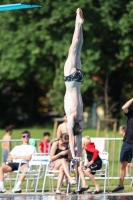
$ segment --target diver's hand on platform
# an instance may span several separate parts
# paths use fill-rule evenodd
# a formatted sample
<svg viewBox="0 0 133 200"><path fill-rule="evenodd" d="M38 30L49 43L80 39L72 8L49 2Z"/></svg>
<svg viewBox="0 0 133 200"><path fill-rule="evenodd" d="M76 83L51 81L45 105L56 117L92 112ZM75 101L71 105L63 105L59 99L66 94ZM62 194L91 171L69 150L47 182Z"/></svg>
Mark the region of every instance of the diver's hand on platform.
<svg viewBox="0 0 133 200"><path fill-rule="evenodd" d="M80 157L75 157L71 160L80 161L83 159Z"/></svg>

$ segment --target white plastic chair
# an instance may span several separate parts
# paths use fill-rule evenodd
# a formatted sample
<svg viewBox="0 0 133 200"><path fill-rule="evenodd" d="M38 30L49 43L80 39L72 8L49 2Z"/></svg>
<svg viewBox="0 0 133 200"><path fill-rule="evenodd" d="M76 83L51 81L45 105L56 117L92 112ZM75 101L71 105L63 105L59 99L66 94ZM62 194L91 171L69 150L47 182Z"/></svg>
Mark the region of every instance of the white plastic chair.
<svg viewBox="0 0 133 200"><path fill-rule="evenodd" d="M50 177L49 178L51 189L51 191L54 192L54 180L57 179L58 181L58 176L60 171L58 170L49 170L47 167L46 175L45 173L46 177ZM70 192L69 191L69 189L70 185L68 181L66 193ZM72 160L70 163L70 173L72 172L72 168L71 170L73 163L72 165ZM45 180L43 183L43 188L45 188Z"/></svg>
<svg viewBox="0 0 133 200"><path fill-rule="evenodd" d="M54 179L58 177L57 176L59 172L59 170L49 170L47 167L46 173L46 177L49 177L49 185L51 189L52 192L54 192ZM50 143L49 150L48 154L50 155L50 150L52 145L56 140L57 142L57 138L55 138L51 140ZM43 188L45 188L45 182L46 178L43 183Z"/></svg>
<svg viewBox="0 0 133 200"><path fill-rule="evenodd" d="M19 164L18 170L13 171L9 173L5 173L4 176L4 181L10 182L10 191L12 188L12 182L15 181L16 181L16 176L21 165L21 161ZM8 162L5 163L8 164Z"/></svg>
<svg viewBox="0 0 133 200"><path fill-rule="evenodd" d="M96 149L100 152L104 152L105 150L105 138L91 138L91 142L94 142L95 146Z"/></svg>
<svg viewBox="0 0 133 200"><path fill-rule="evenodd" d="M54 179L56 179L58 174L59 174L59 170L49 170L47 167L46 173L46 177L49 177L49 184L52 192L54 192ZM49 153L48 153L50 156L50 150L52 145L56 140L57 142L57 138L55 138L51 140L50 143ZM45 179L43 183L43 188L45 188Z"/></svg>
<svg viewBox="0 0 133 200"><path fill-rule="evenodd" d="M44 182L46 178L46 173L50 158L51 157L47 155L43 155L39 153L37 153L33 155L31 161L29 162L29 166L27 170L26 171L22 170L19 169L16 176L15 185L16 186L17 181L20 174L23 174L23 172L26 172L26 181L27 179L26 188L26 193L28 190L28 184L29 180L32 180L34 182L36 180L35 192L37 192L37 189L39 180L43 178ZM43 193L44 189L42 186L42 191ZM15 191L15 186L14 189Z"/></svg>
<svg viewBox="0 0 133 200"><path fill-rule="evenodd" d="M45 173L46 177L49 177L49 184L51 188L51 191L54 192L54 181L55 179L58 180L58 176L60 171L58 170L49 170L47 167L46 174ZM58 140L59 139L55 138L51 140L50 143L50 147L51 147L54 142ZM69 182L67 185L67 194L69 190ZM70 173L71 171L72 161L71 163L70 161ZM45 188L45 179L43 183L43 188ZM49 150L49 156L50 154L50 149Z"/></svg>
<svg viewBox="0 0 133 200"><path fill-rule="evenodd" d="M133 185L133 177L131 180L130 187L132 187ZM129 178L130 178L130 177L129 176Z"/></svg>
<svg viewBox="0 0 133 200"><path fill-rule="evenodd" d="M46 177L50 178L49 179L49 183L51 190L52 193L54 193L54 180L57 179L58 179L59 171L60 170L51 170L47 169L46 173ZM45 186L46 182L44 180L43 184L43 188L45 188Z"/></svg>
<svg viewBox="0 0 133 200"><path fill-rule="evenodd" d="M108 190L109 188L109 163L108 159L109 155L108 152L104 152L106 151L99 153L99 157L101 158L102 162L102 169L94 171L96 172L96 177L98 175L102 176L101 179L104 179L104 188L103 193L106 193L106 182L108 179ZM102 171L102 175L101 173Z"/></svg>

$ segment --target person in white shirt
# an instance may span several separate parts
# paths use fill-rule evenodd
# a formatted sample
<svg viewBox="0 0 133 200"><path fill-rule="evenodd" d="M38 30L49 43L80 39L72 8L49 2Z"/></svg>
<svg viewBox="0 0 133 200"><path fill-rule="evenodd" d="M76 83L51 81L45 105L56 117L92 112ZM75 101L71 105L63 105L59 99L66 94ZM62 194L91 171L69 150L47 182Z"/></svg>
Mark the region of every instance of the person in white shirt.
<svg viewBox="0 0 133 200"><path fill-rule="evenodd" d="M30 145L29 146L30 132L28 131L23 131L21 135L21 137L23 144L21 145L15 146L11 151L7 160L7 164L2 164L2 166L0 168L0 193L2 193L6 192L6 189L4 187L4 173L12 172L13 171L18 170L20 162L21 162L21 166L20 169L26 171L28 167L27 163L31 160L32 156L35 152L35 147ZM25 171L25 175L23 171L23 174L21 175L20 176L17 183L15 187L16 188L12 190L12 192L17 193L21 193L21 184L25 177L26 172Z"/></svg>

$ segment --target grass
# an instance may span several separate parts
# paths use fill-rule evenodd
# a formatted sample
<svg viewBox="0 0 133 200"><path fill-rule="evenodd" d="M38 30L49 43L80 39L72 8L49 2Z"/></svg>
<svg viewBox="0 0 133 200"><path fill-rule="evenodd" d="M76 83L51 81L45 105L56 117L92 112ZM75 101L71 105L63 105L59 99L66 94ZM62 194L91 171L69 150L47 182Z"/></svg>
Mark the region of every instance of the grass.
<svg viewBox="0 0 133 200"><path fill-rule="evenodd" d="M12 139L20 139L21 137L21 132L25 130L29 130L32 138L43 139L43 134L45 131L49 131L51 134L51 138L49 139L53 139L53 129L48 127L49 128L39 128L35 127L33 128L15 129L13 130ZM115 155L114 172L114 176L119 176L117 171L118 167L119 147L118 149L119 141L114 142L116 143L109 143L108 150L110 156L109 161L110 159L110 165L109 169L111 174L112 167L111 164L112 152L112 148L116 149L115 150ZM95 138L96 136L96 130L94 129L84 129L83 133L82 134L83 136L88 135ZM125 191L127 192L132 191L132 186L131 188L129 187L131 179L126 179L124 183L125 183ZM118 185L118 180L110 180L110 187L109 189L111 190ZM113 133L111 130L108 134L108 137L112 139ZM5 134L5 130L0 130L1 139L4 134ZM90 180L87 180L88 185L92 187L93 190L93 186L94 187ZM101 131L100 133L100 137L105 137L105 135L104 131ZM103 182L102 180L98 180L99 184L102 186L103 186ZM42 186L42 181L39 182L39 187L37 188L41 188ZM6 182L6 188L9 189L9 184L10 183ZM116 137L120 137L120 136L117 131L116 136ZM23 183L22 188L25 188L25 183ZM48 184L46 184L46 189L48 186ZM56 186L56 180L55 182L55 188ZM13 147L15 145L12 145L12 149ZM0 155L1 153L1 148L0 150Z"/></svg>
<svg viewBox="0 0 133 200"><path fill-rule="evenodd" d="M15 129L13 130L12 139L20 139L21 137L21 132L25 130L26 130L30 131L31 135L32 138L36 138L43 139L43 133L47 131L51 133L51 139L53 139L53 129L51 128L40 128L34 127L36 128L31 128ZM96 137L96 130L94 129L84 129L82 133L82 136L89 135L91 137ZM5 130L1 129L0 130L0 140L5 133ZM100 137L105 137L105 134L103 130L101 130L100 135ZM113 134L113 132L111 131L109 131L108 136L109 137L111 138ZM120 137L121 136L117 133L119 132L116 132L116 137Z"/></svg>

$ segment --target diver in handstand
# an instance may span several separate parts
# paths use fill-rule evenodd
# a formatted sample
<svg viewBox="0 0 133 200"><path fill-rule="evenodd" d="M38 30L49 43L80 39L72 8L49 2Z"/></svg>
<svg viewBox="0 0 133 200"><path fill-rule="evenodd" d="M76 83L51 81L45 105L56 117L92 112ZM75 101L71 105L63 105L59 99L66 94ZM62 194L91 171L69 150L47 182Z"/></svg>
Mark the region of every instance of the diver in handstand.
<svg viewBox="0 0 133 200"><path fill-rule="evenodd" d="M83 104L81 95L80 90L80 86L82 81L83 75L81 69L81 65L80 54L83 42L82 24L84 22L82 10L79 7L76 12L76 15L75 28L71 45L69 50L68 57L64 66L64 79L66 87L66 91L64 99L64 107L67 118L68 123L67 124L67 131L69 135L69 142L71 153L73 158L78 159L81 157L82 149L82 132L84 123L83 120ZM76 134L77 152L77 156L75 153L75 136Z"/></svg>

